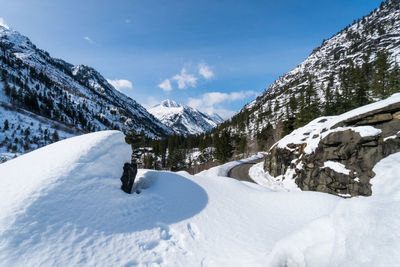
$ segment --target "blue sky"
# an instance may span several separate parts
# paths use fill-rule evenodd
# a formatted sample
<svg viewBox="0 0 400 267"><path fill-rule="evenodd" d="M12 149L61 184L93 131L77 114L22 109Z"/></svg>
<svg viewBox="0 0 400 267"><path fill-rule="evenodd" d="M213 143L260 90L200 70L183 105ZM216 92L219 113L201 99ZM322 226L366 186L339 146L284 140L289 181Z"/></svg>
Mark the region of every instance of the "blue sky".
<svg viewBox="0 0 400 267"><path fill-rule="evenodd" d="M327 39L357 18L367 14L379 5L381 1L371 0L338 0L316 1L307 0L251 1L165 0L128 1L116 0L111 1L91 0L84 1L44 0L39 1L17 0L0 0L0 18L11 27L27 36L39 47L47 51L54 57L61 58L73 64L84 64L95 68L105 77L114 83L123 92L144 105L150 105L167 98L210 112L215 111L226 118L263 92L275 79L293 68L307 57L315 47L320 45L323 39Z"/></svg>

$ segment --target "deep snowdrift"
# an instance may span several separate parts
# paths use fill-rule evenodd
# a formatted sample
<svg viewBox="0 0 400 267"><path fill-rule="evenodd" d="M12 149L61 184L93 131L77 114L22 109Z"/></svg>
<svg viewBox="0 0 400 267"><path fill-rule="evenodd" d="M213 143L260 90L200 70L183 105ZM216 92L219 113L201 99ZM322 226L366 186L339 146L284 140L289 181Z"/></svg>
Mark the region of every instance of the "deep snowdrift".
<svg viewBox="0 0 400 267"><path fill-rule="evenodd" d="M331 195L312 192L277 192L261 186L205 173L197 176L192 176L184 172L176 173L139 170L138 183L142 193L129 195L119 189L123 163L130 159L130 147L124 143L123 135L116 131L106 131L72 138L53 144L0 165L0 266L70 266L85 265L116 266L257 266L280 265L287 263L291 266L349 265L366 264L372 266L383 265L388 266L398 259L400 226L399 193L400 182L386 185L397 177L393 168L400 159L400 153L386 159L377 166L373 197L344 200Z"/></svg>

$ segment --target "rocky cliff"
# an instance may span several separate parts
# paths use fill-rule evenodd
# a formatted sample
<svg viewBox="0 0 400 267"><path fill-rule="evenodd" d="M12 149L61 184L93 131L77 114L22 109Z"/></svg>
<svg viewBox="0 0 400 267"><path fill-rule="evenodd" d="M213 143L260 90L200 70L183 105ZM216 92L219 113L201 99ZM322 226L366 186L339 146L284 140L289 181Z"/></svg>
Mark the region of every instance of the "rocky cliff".
<svg viewBox="0 0 400 267"><path fill-rule="evenodd" d="M289 178L294 181L300 189L307 190L325 192L346 197L361 195L366 196L371 195L372 191L370 180L376 175L372 170L376 163L385 157L400 150L400 94L396 94L387 99L358 108L338 116L322 117L314 120L305 126L294 131L275 144L270 150L265 159L264 170L277 181L282 181Z"/></svg>

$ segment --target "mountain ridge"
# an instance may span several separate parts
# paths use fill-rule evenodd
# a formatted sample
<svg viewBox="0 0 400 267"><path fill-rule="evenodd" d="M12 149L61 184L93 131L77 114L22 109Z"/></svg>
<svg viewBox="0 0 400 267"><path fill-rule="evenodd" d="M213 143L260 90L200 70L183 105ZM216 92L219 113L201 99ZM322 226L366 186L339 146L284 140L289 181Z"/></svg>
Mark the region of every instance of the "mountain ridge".
<svg viewBox="0 0 400 267"><path fill-rule="evenodd" d="M143 129L148 136L160 137L172 134L174 132L153 116L142 106L134 100L118 91L98 72L93 68L82 65L73 65L61 59L52 58L47 51L39 49L25 36L14 30L0 26L0 62L1 66L0 99L1 105L0 109L2 133L0 137L0 152L23 153L60 139L70 137L70 134L61 129L51 127L53 121L59 124L63 124L70 128L74 128L75 133L91 132L100 130L115 129L126 131L133 129L139 131ZM42 125L40 118L45 118L49 121ZM54 139L50 136L58 130ZM25 112L21 113L21 110L27 111L30 115Z"/></svg>

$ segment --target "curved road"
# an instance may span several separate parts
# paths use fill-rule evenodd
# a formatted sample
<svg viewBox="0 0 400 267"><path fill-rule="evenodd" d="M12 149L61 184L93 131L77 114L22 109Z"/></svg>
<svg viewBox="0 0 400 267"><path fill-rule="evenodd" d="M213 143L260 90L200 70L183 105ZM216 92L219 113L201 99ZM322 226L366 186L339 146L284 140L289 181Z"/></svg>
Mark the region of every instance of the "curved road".
<svg viewBox="0 0 400 267"><path fill-rule="evenodd" d="M242 181L245 181L255 183L250 177L249 174L249 170L254 164L259 163L263 161L263 159L258 159L253 161L252 161L238 165L229 170L228 174L228 178L229 177Z"/></svg>

